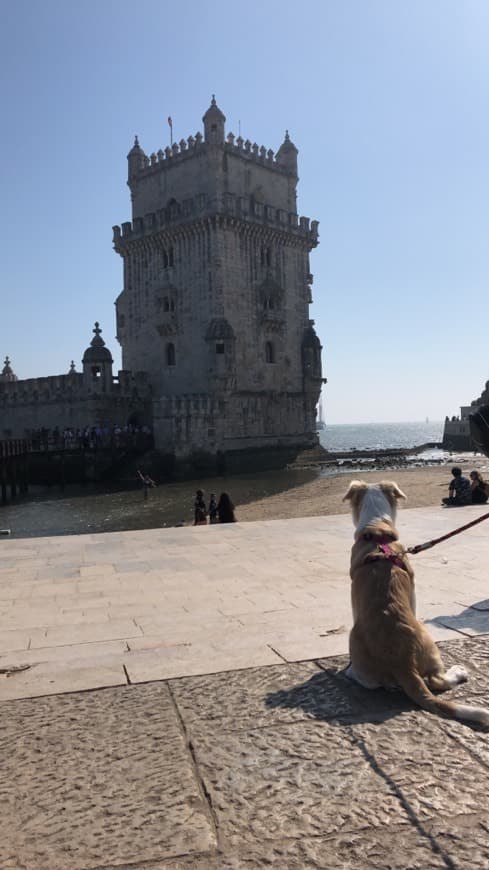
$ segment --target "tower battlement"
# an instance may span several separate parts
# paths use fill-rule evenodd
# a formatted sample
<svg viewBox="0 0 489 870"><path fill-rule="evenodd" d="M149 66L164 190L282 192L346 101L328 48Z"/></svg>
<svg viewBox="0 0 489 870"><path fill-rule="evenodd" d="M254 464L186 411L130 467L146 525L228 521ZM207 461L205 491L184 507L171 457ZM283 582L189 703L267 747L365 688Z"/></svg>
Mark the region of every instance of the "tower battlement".
<svg viewBox="0 0 489 870"><path fill-rule="evenodd" d="M125 242L146 236L151 236L159 230L167 229L171 230L179 225L212 215L234 218L253 224L259 223L264 227L284 230L307 240L312 248L318 244L318 230L319 222L283 209L278 209L271 205L256 201L253 196L239 196L228 191L218 200L212 200L206 193L187 198L181 202L174 201L167 207L140 217L134 218L132 222L125 222L120 226L113 226L113 242L115 248L119 253Z"/></svg>
<svg viewBox="0 0 489 870"><path fill-rule="evenodd" d="M128 156L128 185L131 191L132 218L140 218L204 193L212 203L221 201L225 193L232 193L239 198L253 197L256 203L266 203L271 207L292 213L296 211L297 161L298 151L286 131L284 139L277 152L230 132L225 134L225 117L213 99L211 105L203 117L204 133L199 132L148 155L141 146L137 136Z"/></svg>
<svg viewBox="0 0 489 870"><path fill-rule="evenodd" d="M148 155L139 147L139 155L130 165L129 180L154 174L167 169L175 164L204 153L210 148L216 146L205 142L201 133L197 132L194 136L190 136L162 149L155 151ZM219 143L225 152L237 155L247 161L259 164L283 174L287 175L290 171L284 161L280 159L279 152L275 153L273 149L267 148L241 136L237 136L232 132L228 132L225 142Z"/></svg>

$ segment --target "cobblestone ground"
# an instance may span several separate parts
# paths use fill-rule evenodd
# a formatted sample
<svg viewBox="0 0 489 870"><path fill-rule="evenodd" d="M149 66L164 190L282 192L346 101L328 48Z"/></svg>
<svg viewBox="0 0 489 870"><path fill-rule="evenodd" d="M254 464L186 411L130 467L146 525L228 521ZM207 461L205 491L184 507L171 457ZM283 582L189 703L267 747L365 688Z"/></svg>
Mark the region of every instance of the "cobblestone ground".
<svg viewBox="0 0 489 870"><path fill-rule="evenodd" d="M415 708L399 693L367 692L348 683L339 672L346 660L339 658L281 665L31 699L7 701L0 705L1 816L0 863L3 870L78 870L84 868L153 868L157 870L213 870L224 868L424 868L489 868L489 822L486 799L489 792L489 735L475 728L434 717ZM463 663L469 668L470 682L451 693L468 702L489 705L489 640L488 636L440 643L446 664Z"/></svg>

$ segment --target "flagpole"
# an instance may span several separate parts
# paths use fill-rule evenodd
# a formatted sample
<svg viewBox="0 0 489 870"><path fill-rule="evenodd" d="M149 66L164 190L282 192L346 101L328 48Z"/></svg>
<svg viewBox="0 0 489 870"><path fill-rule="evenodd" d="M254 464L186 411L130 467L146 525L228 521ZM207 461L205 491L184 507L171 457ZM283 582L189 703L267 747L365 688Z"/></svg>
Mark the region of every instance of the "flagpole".
<svg viewBox="0 0 489 870"><path fill-rule="evenodd" d="M168 116L168 122L170 129L170 147L174 146L173 145L173 126L172 117L170 116Z"/></svg>

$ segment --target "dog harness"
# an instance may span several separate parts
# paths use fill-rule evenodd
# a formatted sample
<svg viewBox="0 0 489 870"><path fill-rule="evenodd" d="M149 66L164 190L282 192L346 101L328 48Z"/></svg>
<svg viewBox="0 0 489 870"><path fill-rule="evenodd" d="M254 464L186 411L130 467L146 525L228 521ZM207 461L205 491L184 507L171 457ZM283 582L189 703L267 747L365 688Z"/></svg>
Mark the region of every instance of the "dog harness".
<svg viewBox="0 0 489 870"><path fill-rule="evenodd" d="M370 533L367 533L361 536L364 541L371 541L375 542L377 546L376 549L367 555L365 560L366 562L382 560L387 560L391 562L395 565L405 570L405 565L401 556L393 551L390 545L392 540L387 536L380 537Z"/></svg>

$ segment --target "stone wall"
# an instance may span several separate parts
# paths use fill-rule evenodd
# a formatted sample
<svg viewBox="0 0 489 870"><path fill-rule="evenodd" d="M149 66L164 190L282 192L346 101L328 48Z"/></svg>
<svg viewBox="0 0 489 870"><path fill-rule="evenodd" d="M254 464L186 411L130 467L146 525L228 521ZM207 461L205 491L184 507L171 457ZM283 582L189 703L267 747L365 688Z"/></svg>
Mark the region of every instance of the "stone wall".
<svg viewBox="0 0 489 870"><path fill-rule="evenodd" d="M19 380L0 384L0 438L21 438L33 430L42 428L62 430L66 428L76 429L96 425L124 425L132 418L143 424L152 425L152 410L149 391L145 378L127 379L127 373L120 372L120 380L115 378L109 393L99 391L88 383L83 374L78 373L40 378Z"/></svg>

